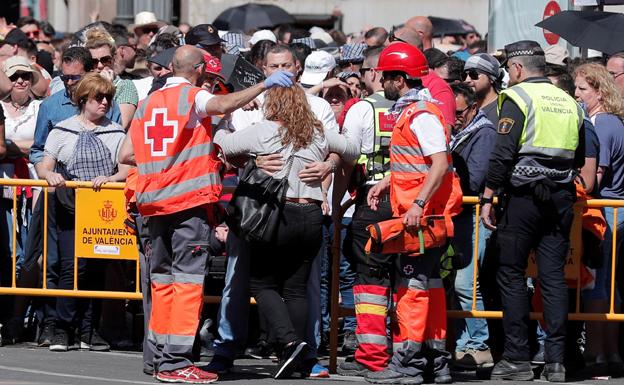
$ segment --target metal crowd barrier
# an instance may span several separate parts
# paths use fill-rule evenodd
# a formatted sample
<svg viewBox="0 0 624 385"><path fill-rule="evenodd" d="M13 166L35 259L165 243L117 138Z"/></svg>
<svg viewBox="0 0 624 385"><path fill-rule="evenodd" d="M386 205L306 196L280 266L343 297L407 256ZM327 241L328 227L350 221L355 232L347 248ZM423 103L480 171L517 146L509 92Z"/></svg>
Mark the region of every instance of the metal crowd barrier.
<svg viewBox="0 0 624 385"><path fill-rule="evenodd" d="M13 186L13 222L11 238L12 246L12 278L10 287L0 287L0 295L47 296L131 300L138 300L142 298L140 287L140 269L138 257L136 261L136 291L107 291L79 290L77 282L77 261L80 256L75 256L74 285L73 290L55 289L47 288L47 236L48 186L45 181L24 179L0 179L0 186ZM18 287L16 280L17 236L17 187L42 187L43 210L43 273L42 288L32 288ZM331 274L330 333L330 372L335 373L337 361L338 319L345 316L354 315L354 310L339 307L339 263L341 247L340 226L335 226L332 250ZM576 308L574 313L569 313L568 318L572 320L595 321L624 321L624 314L614 312L615 272L617 253L617 225L612 229L610 305L609 313L584 313L580 311L580 271L576 291ZM476 309L476 283L479 271L478 255L479 229L477 225L473 256L475 260L473 264L474 273L473 282L472 309L468 311L448 310L449 318L502 318L502 311L481 311ZM624 200L591 199L586 202L586 206L595 208L614 207L613 223L617 223L618 208L624 207ZM476 205L475 214L477 224L480 216L480 207L477 197L464 197L463 201L464 205ZM66 188L92 188L92 182L79 182L67 181ZM123 190L125 183L107 183L102 186L102 190ZM220 303L221 296L204 296L206 303ZM531 319L540 319L543 313L532 312ZM342 205L343 213L354 202L350 201ZM234 188L226 188L224 192L232 192Z"/></svg>
<svg viewBox="0 0 624 385"><path fill-rule="evenodd" d="M355 315L354 309L342 308L339 303L339 267L341 251L340 226L335 226L332 248L331 274L330 333L330 357L329 368L331 373L336 373L337 364L338 332L338 320L342 317ZM617 225L612 228L610 294L610 305L608 313L582 313L580 307L580 300L581 286L580 281L582 264L578 263L579 270L577 282L575 312L568 314L568 319L575 321L624 321L624 313L614 313L615 271L617 256ZM447 310L448 318L479 318L502 319L502 311L476 310L476 298L477 282L479 271L478 255L479 245L479 226L477 225L475 231L475 242L473 250L473 268L472 307L471 311ZM614 207L613 223L617 224L618 208L624 207L624 200L591 199L586 201L584 207L597 208ZM469 205L475 205L475 224L479 224L481 208L478 197L463 197L464 209ZM531 312L530 319L541 319L543 315L541 312ZM342 214L355 202L347 201L342 206ZM575 204L582 204L580 201Z"/></svg>

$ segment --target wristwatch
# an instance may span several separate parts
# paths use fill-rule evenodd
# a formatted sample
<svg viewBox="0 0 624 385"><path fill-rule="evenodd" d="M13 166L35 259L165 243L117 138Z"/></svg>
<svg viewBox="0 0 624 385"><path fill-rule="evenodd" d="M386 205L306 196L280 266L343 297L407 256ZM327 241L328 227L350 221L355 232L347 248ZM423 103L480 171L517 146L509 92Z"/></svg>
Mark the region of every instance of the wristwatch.
<svg viewBox="0 0 624 385"><path fill-rule="evenodd" d="M423 200L421 199L417 199L412 203L414 203L419 206L419 207L424 208L424 207L426 204L427 203Z"/></svg>
<svg viewBox="0 0 624 385"><path fill-rule="evenodd" d="M489 204L493 203L493 197L486 198L486 197L481 196L479 201L479 205L484 206L482 205Z"/></svg>

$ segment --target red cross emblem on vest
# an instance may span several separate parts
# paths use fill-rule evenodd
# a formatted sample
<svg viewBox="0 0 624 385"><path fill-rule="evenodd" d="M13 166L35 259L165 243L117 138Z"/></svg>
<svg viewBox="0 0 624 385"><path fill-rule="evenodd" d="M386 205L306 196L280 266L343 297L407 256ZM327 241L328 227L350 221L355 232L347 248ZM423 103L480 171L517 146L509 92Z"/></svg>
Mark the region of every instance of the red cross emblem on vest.
<svg viewBox="0 0 624 385"><path fill-rule="evenodd" d="M167 108L154 108L152 112L151 120L144 124L144 130L145 144L150 145L151 153L152 156L166 156L168 144L173 143L178 133L178 122L174 120L167 120Z"/></svg>
<svg viewBox="0 0 624 385"><path fill-rule="evenodd" d="M404 266L403 270L406 275L409 276L413 274L414 273L414 269L412 265L411 264L407 264L409 265Z"/></svg>

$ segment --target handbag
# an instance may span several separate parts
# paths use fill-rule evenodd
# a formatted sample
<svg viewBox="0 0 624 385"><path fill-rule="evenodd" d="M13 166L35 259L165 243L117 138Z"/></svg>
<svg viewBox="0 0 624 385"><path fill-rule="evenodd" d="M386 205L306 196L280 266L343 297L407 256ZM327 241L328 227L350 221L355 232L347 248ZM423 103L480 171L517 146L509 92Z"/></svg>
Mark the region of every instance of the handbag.
<svg viewBox="0 0 624 385"><path fill-rule="evenodd" d="M446 245L448 236L444 216L426 216L421 221L421 225L416 232L407 231L402 218L396 218L381 222L372 224L367 227L370 237L365 247L365 251L367 254L372 252L386 254L403 254L415 256L424 254L427 249L441 247Z"/></svg>
<svg viewBox="0 0 624 385"><path fill-rule="evenodd" d="M226 222L230 229L240 238L246 241L267 243L272 241L275 236L284 203L284 199L288 186L288 178L292 165L293 157L292 154L287 163L285 176L278 180L257 167L255 157L251 157L247 162L240 176L238 185L228 206Z"/></svg>

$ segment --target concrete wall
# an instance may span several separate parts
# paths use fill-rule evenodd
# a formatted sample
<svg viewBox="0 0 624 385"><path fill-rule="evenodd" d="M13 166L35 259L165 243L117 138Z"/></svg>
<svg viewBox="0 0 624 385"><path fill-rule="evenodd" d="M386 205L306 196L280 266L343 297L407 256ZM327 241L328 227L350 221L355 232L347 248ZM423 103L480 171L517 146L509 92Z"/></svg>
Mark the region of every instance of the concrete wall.
<svg viewBox="0 0 624 385"><path fill-rule="evenodd" d="M472 24L483 34L487 33L488 17L488 0L260 0L256 3L275 4L294 14L331 14L335 6L339 7L344 15L343 28L346 33L359 32L365 25L390 27L405 22L409 17L417 15L437 16L451 18L461 18ZM250 0L183 0L181 20L194 24L211 22L224 10L230 7L245 4Z"/></svg>
<svg viewBox="0 0 624 385"><path fill-rule="evenodd" d="M66 5L65 0L48 0L48 11L49 15L48 19L57 31L66 32L74 32L90 22L90 14L93 12L99 12L99 20L110 21L116 16L116 10L117 0L68 0Z"/></svg>

